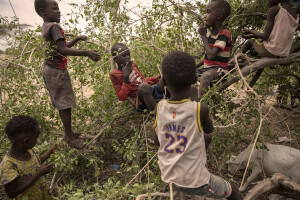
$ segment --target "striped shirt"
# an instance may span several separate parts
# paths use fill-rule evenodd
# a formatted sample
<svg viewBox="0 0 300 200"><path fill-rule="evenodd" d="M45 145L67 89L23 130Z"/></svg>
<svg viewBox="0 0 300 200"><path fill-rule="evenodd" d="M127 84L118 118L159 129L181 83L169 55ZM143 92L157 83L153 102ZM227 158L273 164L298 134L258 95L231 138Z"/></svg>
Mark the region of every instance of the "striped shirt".
<svg viewBox="0 0 300 200"><path fill-rule="evenodd" d="M204 63L204 68L207 68L213 66L219 66L222 68L223 68L227 69L229 58L230 53L231 49L231 42L232 40L230 31L226 29L221 29L217 35L213 35L211 32L208 38L208 42L211 49L212 48L217 47L221 49L221 50L215 58L214 60L209 60L207 54L205 54Z"/></svg>

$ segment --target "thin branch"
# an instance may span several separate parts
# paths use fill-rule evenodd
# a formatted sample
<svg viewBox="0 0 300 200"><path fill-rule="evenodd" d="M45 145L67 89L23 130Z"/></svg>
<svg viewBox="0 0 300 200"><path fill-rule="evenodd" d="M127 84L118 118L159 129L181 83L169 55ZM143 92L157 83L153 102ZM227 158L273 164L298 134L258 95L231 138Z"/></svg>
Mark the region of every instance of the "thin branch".
<svg viewBox="0 0 300 200"><path fill-rule="evenodd" d="M236 68L243 82L248 89L255 95L257 99L258 107L260 118L260 123L258 129L257 134L253 143L253 144L249 157L243 177L240 187L241 188L244 182L245 176L247 172L250 163L251 157L252 157L255 146L258 139L259 134L260 135L263 119L262 114L262 110L259 97L257 93L249 86L242 73L239 67L237 57L238 59L238 55L235 55L234 60L235 58L235 62Z"/></svg>
<svg viewBox="0 0 300 200"><path fill-rule="evenodd" d="M12 0L9 0L10 5L13 11L16 18L17 18L17 16L14 9L12 4L11 1Z"/></svg>
<svg viewBox="0 0 300 200"><path fill-rule="evenodd" d="M118 12L119 8L119 5L121 0L117 0L116 5L116 6L115 10L113 14L113 18L111 23L110 32L110 41L109 39L110 45L110 49L112 48L113 44L113 37L114 29L115 25ZM114 61L112 57L110 59L111 70L117 69L116 68L116 66Z"/></svg>
<svg viewBox="0 0 300 200"><path fill-rule="evenodd" d="M155 155L152 156L152 157L140 171L128 182L124 188L125 189L131 184L133 180L135 180L136 177L145 169L156 156L157 155L157 151L155 154Z"/></svg>
<svg viewBox="0 0 300 200"><path fill-rule="evenodd" d="M168 0L170 3L176 7L178 7L178 9L182 12L186 12L196 17L199 21L199 22L204 23L204 21L200 15L199 15L195 12L191 10L189 9L191 8L184 8L178 5L172 0Z"/></svg>
<svg viewBox="0 0 300 200"><path fill-rule="evenodd" d="M113 121L113 119L111 122L108 123L110 124L106 124L103 126L104 128L100 131L99 132L85 147L86 148L92 144L90 143L92 143L106 130L105 126L106 127L110 125Z"/></svg>

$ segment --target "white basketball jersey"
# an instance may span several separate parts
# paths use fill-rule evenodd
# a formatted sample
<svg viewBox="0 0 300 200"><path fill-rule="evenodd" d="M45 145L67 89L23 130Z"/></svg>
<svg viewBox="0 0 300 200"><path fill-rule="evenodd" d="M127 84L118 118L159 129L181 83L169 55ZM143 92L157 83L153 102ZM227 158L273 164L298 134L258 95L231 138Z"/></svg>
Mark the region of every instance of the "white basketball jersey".
<svg viewBox="0 0 300 200"><path fill-rule="evenodd" d="M180 101L173 101L161 100L157 105L156 118L154 126L160 145L158 152L158 162L161 172L162 180L167 183L171 182L179 186L189 188L196 188L209 183L210 174L206 167L206 153L204 139L200 119L200 103L192 101L188 99L185 99Z"/></svg>

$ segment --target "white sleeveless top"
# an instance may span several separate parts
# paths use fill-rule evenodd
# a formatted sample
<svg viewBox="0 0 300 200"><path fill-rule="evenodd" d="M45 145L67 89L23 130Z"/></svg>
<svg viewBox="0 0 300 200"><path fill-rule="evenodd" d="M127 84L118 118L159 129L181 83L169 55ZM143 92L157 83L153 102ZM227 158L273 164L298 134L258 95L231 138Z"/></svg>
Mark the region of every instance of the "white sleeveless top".
<svg viewBox="0 0 300 200"><path fill-rule="evenodd" d="M180 101L173 101L161 100L157 105L156 118L154 126L160 145L158 152L158 162L161 173L162 180L167 183L171 182L179 186L189 188L196 188L209 183L210 174L206 167L206 153L204 139L200 119L200 102L193 102L189 99L185 99Z"/></svg>
<svg viewBox="0 0 300 200"><path fill-rule="evenodd" d="M287 56L290 52L292 45L295 32L298 26L299 17L298 15L296 21L295 19L292 15L291 16L287 10L281 7L281 4L279 4L280 9L275 18L273 28L268 40L269 41L264 41L263 43L266 49L272 54L276 56Z"/></svg>

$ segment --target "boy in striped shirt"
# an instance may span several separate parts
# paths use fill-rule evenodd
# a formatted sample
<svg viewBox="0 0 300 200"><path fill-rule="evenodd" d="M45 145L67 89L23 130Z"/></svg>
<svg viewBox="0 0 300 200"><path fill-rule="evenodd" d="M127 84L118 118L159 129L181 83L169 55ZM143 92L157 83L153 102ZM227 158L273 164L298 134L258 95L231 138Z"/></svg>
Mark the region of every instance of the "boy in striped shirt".
<svg viewBox="0 0 300 200"><path fill-rule="evenodd" d="M201 73L199 92L199 99L203 96L204 92L208 90L208 86L210 85L211 81L225 75L228 71L228 65L229 57L231 49L231 32L223 27L223 22L230 14L231 10L230 6L228 2L224 0L213 0L206 6L205 24L199 27L198 31L201 36L203 42L205 54L204 58L201 62L197 64L197 68L204 64L204 67L198 71ZM207 38L207 29L209 29L209 35Z"/></svg>

